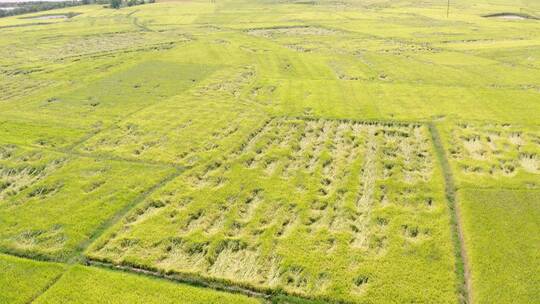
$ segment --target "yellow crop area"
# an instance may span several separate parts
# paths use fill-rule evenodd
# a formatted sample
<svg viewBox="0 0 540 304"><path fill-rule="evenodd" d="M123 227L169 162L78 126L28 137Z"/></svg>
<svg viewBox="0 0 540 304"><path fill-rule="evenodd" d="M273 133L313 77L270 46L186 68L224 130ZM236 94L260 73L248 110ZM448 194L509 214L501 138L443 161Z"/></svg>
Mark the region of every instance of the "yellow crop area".
<svg viewBox="0 0 540 304"><path fill-rule="evenodd" d="M0 3L0 45L0 303L270 303L277 304L364 303L540 303L540 2L531 0L426 1L414 0L265 0L91 1L48 4L8 4Z"/></svg>

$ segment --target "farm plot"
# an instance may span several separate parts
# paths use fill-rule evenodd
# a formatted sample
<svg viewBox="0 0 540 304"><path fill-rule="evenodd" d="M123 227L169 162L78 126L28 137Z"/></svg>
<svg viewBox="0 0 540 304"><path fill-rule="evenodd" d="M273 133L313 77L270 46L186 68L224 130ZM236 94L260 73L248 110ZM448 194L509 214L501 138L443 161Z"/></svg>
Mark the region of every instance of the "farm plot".
<svg viewBox="0 0 540 304"><path fill-rule="evenodd" d="M125 31L127 32L109 33L98 34L72 38L60 45L56 40L52 49L45 51L43 55L48 60L63 60L75 57L99 56L108 53L112 53L120 51L126 52L130 51L132 52L143 51L149 49L169 49L178 43L184 43L190 41L190 38L179 32L170 32L163 34L159 34L136 31Z"/></svg>
<svg viewBox="0 0 540 304"><path fill-rule="evenodd" d="M79 142L85 137L108 127L121 119L145 108L165 101L195 85L215 70L215 67L195 64L183 64L162 60L146 60L142 59L130 64L125 64L102 76L69 90L60 90L32 98L23 104L12 104L11 108L1 113L0 122L4 122L7 127L0 125L0 129L7 135L5 140L17 144L24 144L42 147L64 147Z"/></svg>
<svg viewBox="0 0 540 304"><path fill-rule="evenodd" d="M142 60L119 70L79 88L36 101L24 106L21 110L34 111L41 117L48 117L52 120L62 118L64 124L75 127L83 126L92 127L107 125L131 113L179 94L210 74L215 68L198 64L186 65L164 60ZM70 113L70 117L66 117L65 113Z"/></svg>
<svg viewBox="0 0 540 304"><path fill-rule="evenodd" d="M448 216L440 170L433 157L432 146L424 126L330 120L310 120L286 118L275 118L253 133L238 149L207 164L194 167L151 196L94 244L86 253L91 259L170 273L176 273L268 292L280 290L304 297L351 302L426 302L453 303L457 292Z"/></svg>
<svg viewBox="0 0 540 304"><path fill-rule="evenodd" d="M448 157L458 185L457 198L458 216L462 223L463 245L465 250L472 289L471 295L474 303L507 302L529 303L540 297L535 287L538 283L537 269L535 261L539 260L536 236L540 227L538 220L538 191L540 187L540 134L537 126L505 123L481 122L466 123L462 122L451 123L447 122L440 125L445 142ZM505 289L499 288L504 283Z"/></svg>
<svg viewBox="0 0 540 304"><path fill-rule="evenodd" d="M294 36L329 35L336 34L336 31L329 29L317 27L301 26L291 26L289 27L275 27L267 28L251 29L246 32L249 34L255 36L269 38L273 38L276 36Z"/></svg>
<svg viewBox="0 0 540 304"><path fill-rule="evenodd" d="M0 204L0 248L5 252L10 252L22 255L56 259L65 259L75 253L83 243L90 240L94 232L110 218L130 204L152 186L158 183L173 170L165 168L141 164L126 163L85 158L70 158L59 167L60 162L54 160L51 165L34 168L21 166L17 169L8 170L8 174L13 171L20 173L8 175L9 179L4 184L9 185ZM42 152L33 154L38 157Z"/></svg>
<svg viewBox="0 0 540 304"><path fill-rule="evenodd" d="M87 303L120 304L127 303L156 304L170 303L201 304L253 304L260 303L259 300L242 295L228 293L186 285L178 284L162 280L102 269L79 266L75 266L71 269L51 288L34 302L39 304L52 303Z"/></svg>
<svg viewBox="0 0 540 304"><path fill-rule="evenodd" d="M449 157L461 186L486 187L515 187L540 188L540 131L536 128L500 123L459 123L453 126L446 126Z"/></svg>
<svg viewBox="0 0 540 304"><path fill-rule="evenodd" d="M65 158L61 154L27 149L8 144L0 145L0 205L10 197L16 195L53 172L60 167L65 162Z"/></svg>
<svg viewBox="0 0 540 304"><path fill-rule="evenodd" d="M51 284L62 274L64 267L59 264L40 262L0 254L0 303L21 304L28 303L42 292L47 286Z"/></svg>
<svg viewBox="0 0 540 304"><path fill-rule="evenodd" d="M538 98L536 80L537 71L528 67L517 65L509 69L508 64L489 58L434 47L426 41L416 41L414 36L397 39L380 35L374 37L361 33L350 32L321 35L285 35L274 29L267 29L274 34L269 38L251 35L246 31L246 36L250 36L252 45L264 46L266 51L253 56L267 58L260 66L260 74L272 81L276 89L272 96L285 115L301 115L305 108L313 109L314 114L321 117L356 117L393 120L423 120L427 118L448 117L449 119L506 121L514 123L535 123L534 118L525 113L538 111ZM508 103L509 97L529 101L526 103ZM527 51L520 49L521 56L529 56ZM357 22L356 27L361 28L367 24ZM276 61L268 54L279 54ZM340 28L335 24L328 24L329 28ZM484 108L483 112L474 111L480 107Z"/></svg>
<svg viewBox="0 0 540 304"><path fill-rule="evenodd" d="M257 301L227 291L268 293L263 302L282 303L351 303L456 303L470 292L470 303L538 302L538 257L539 128L540 96L538 83L540 22L533 20L498 20L481 16L526 8L535 15L539 0L498 0L491 4L454 0L448 17L446 2L397 0L243 1L184 0L113 9L88 4L49 12L53 15L79 14L70 19L21 19L17 16L0 19L0 252L66 262L64 266L0 256L0 303L157 302L240 303ZM224 293L153 279L150 275L226 289ZM437 159L425 126L414 121L429 122L434 140L439 130L445 150L437 144Z"/></svg>
<svg viewBox="0 0 540 304"><path fill-rule="evenodd" d="M39 90L53 83L52 81L48 81L30 78L30 77L22 75L13 75L6 71L0 71L0 77L2 77L2 81L0 84L0 102L4 102L10 100L20 99L26 97Z"/></svg>
<svg viewBox="0 0 540 304"><path fill-rule="evenodd" d="M121 10L113 14L92 7L79 7L73 8L74 12L67 10L55 10L59 14L79 14L74 18L61 20L57 19L40 20L27 18L21 25L23 19L17 18L3 19L0 23L0 27L5 34L0 51L2 58L0 62L12 63L44 62L85 59L90 59L95 56L101 56L115 52L119 53L143 51L150 49L168 49L177 43L181 43L191 40L180 31L164 31L156 32L149 30L135 15L136 11ZM7 56L10 60L4 60Z"/></svg>
<svg viewBox="0 0 540 304"><path fill-rule="evenodd" d="M66 128L61 122L53 121L40 121L32 119L28 120L24 119L4 120L0 118L0 131L2 134L2 142L15 145L28 146L37 149L45 149L49 148L56 149L61 149L73 144L87 136L88 131L80 128Z"/></svg>
<svg viewBox="0 0 540 304"><path fill-rule="evenodd" d="M251 130L269 118L267 114L258 105L243 98L250 90L250 85L255 75L254 69L248 66L236 69L225 69L232 74L228 74L218 71L210 77L183 94L173 97L162 103L148 107L132 115L107 130L96 135L77 148L80 152L113 155L125 158L166 162L189 166L202 162L207 162L213 158L227 153L247 136Z"/></svg>
<svg viewBox="0 0 540 304"><path fill-rule="evenodd" d="M458 192L458 200L461 210L464 229L465 243L469 251L474 303L534 303L540 299L540 291L538 287L540 283L540 191L536 190L465 189Z"/></svg>

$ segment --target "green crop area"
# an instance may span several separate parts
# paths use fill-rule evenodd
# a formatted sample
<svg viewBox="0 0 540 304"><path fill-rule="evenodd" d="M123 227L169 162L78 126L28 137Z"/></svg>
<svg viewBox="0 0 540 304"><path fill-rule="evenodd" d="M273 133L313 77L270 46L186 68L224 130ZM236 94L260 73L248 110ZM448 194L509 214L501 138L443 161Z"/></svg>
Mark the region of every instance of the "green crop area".
<svg viewBox="0 0 540 304"><path fill-rule="evenodd" d="M86 303L90 302L95 303L163 303L214 304L221 303L234 304L251 304L262 303L258 299L236 294L214 291L186 285L177 284L158 279L102 269L89 268L81 266L75 266L64 274L59 281L38 299L34 303Z"/></svg>
<svg viewBox="0 0 540 304"><path fill-rule="evenodd" d="M458 185L457 198L457 211L461 214L464 246L468 249L467 260L469 268L471 295L475 303L511 302L522 303L536 302L540 297L537 287L540 281L539 270L540 218L538 204L540 200L540 180L538 176L540 171L540 132L537 125L529 125L505 123L481 122L467 123L461 122L454 125L445 125L440 128L444 130L450 163Z"/></svg>
<svg viewBox="0 0 540 304"><path fill-rule="evenodd" d="M0 303L273 303L277 304L362 303L540 303L540 53L540 2L532 0L336 0L165 0L143 4L133 1L95 3L0 18Z"/></svg>
<svg viewBox="0 0 540 304"><path fill-rule="evenodd" d="M158 183L171 169L139 164L122 163L117 161L99 161L88 158L76 158L62 162L55 160L45 165L38 166L26 163L48 157L39 152L31 152L15 158L13 168L7 167L2 170L7 181L3 181L5 196L0 206L1 222L1 237L0 248L7 252L59 259L66 259L83 245L106 221L145 193L151 185Z"/></svg>
<svg viewBox="0 0 540 304"><path fill-rule="evenodd" d="M475 301L479 303L507 302L526 303L534 303L540 296L537 286L540 282L540 266L538 262L540 258L540 216L537 204L540 200L540 195L539 191L513 190L472 190L468 189L459 192L460 206L462 210L465 234L465 242L470 249L470 262L472 270L472 283ZM504 290L498 287L505 285Z"/></svg>
<svg viewBox="0 0 540 304"><path fill-rule="evenodd" d="M202 303L240 303L244 304L262 303L258 299L236 294L225 293L186 285L177 284L154 278L95 268L89 268L77 265L68 269L60 264L35 261L6 255L0 255L0 269L2 273L0 280L2 291L0 298L1 303L105 303L179 303L195 304Z"/></svg>
<svg viewBox="0 0 540 304"><path fill-rule="evenodd" d="M64 270L62 265L35 261L23 259L2 254L0 257L0 268L1 272L0 281L1 284L0 303L27 303L32 301L59 278L62 274Z"/></svg>

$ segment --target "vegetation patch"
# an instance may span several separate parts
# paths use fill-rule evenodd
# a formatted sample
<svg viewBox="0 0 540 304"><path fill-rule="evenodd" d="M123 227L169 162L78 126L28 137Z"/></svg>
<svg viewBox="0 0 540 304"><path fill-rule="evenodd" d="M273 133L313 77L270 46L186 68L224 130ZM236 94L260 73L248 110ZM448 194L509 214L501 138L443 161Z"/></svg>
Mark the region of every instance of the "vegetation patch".
<svg viewBox="0 0 540 304"><path fill-rule="evenodd" d="M156 47L165 49L173 47L175 43L190 41L190 38L180 34L166 37L161 37L151 34L143 32L114 32L84 36L82 37L76 37L57 47L46 54L52 59L60 60L65 58L103 54L131 50L154 44Z"/></svg>
<svg viewBox="0 0 540 304"><path fill-rule="evenodd" d="M66 259L73 255L85 241L89 240L101 224L128 205L151 186L159 181L170 169L134 164L123 164L119 162L98 162L85 158L71 160L52 173L15 194L5 197L0 206L1 227L0 238L0 249L21 255L60 260ZM118 179L125 179L122 186L117 185ZM152 177L147 176L148 172L153 172Z"/></svg>
<svg viewBox="0 0 540 304"><path fill-rule="evenodd" d="M215 70L209 67L192 66L186 66L186 71L180 69L179 73L193 71L192 77L185 79L186 85L191 87L187 92L146 108L130 117L91 138L77 149L83 152L92 153L109 154L126 158L164 162L188 166L207 161L229 152L258 125L262 124L269 117L265 112L257 111L257 107L246 108L246 103L256 105L250 98L252 93L250 89L257 75L255 69L249 66L233 69ZM170 85L171 92L175 92L179 83L163 81L160 86L161 90ZM136 95L136 90L152 92L153 85L141 84L147 89L134 89ZM135 95L140 100L149 101L140 96ZM196 77L195 71L201 75ZM210 72L215 72L205 78ZM261 96L264 89L260 89Z"/></svg>
<svg viewBox="0 0 540 304"><path fill-rule="evenodd" d="M39 152L35 150L30 150L21 148L14 145L5 145L0 145L0 202L6 200L10 197L15 195L47 176L62 166L64 160L59 154ZM38 195L39 190L33 193ZM42 188L40 195L44 192Z"/></svg>
<svg viewBox="0 0 540 304"><path fill-rule="evenodd" d="M280 27L264 28L252 29L248 30L248 34L255 36L269 38L273 38L276 36L295 36L318 35L332 35L338 33L337 31L319 27L305 26L292 26L290 27Z"/></svg>
<svg viewBox="0 0 540 304"><path fill-rule="evenodd" d="M540 187L538 180L540 172L540 134L536 128L515 126L508 124L482 124L460 123L455 126L450 133L448 142L450 159L456 169L460 182L480 186L493 185L502 181L509 186L515 185L536 188Z"/></svg>
<svg viewBox="0 0 540 304"><path fill-rule="evenodd" d="M29 75L25 75L16 71L12 71L0 70L0 74L3 79L0 83L0 102L23 98L28 96L37 91L47 86L52 84L54 82L35 78Z"/></svg>
<svg viewBox="0 0 540 304"><path fill-rule="evenodd" d="M34 261L6 255L0 254L0 268L1 272L0 279L0 303L24 304L30 302L37 297L60 277L64 270L63 266L59 264Z"/></svg>

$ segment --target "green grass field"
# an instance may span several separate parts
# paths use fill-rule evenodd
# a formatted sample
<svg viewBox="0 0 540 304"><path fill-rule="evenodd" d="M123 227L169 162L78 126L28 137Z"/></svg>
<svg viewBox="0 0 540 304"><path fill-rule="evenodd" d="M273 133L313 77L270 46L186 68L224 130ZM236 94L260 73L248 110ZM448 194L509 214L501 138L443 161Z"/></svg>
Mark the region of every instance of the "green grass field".
<svg viewBox="0 0 540 304"><path fill-rule="evenodd" d="M535 303L539 300L540 162L540 2L531 0L452 0L447 16L447 1L327 0L175 0L115 9L97 5L85 5L0 19L0 303ZM518 14L512 16L484 17L502 13ZM49 19L48 14L67 16Z"/></svg>

